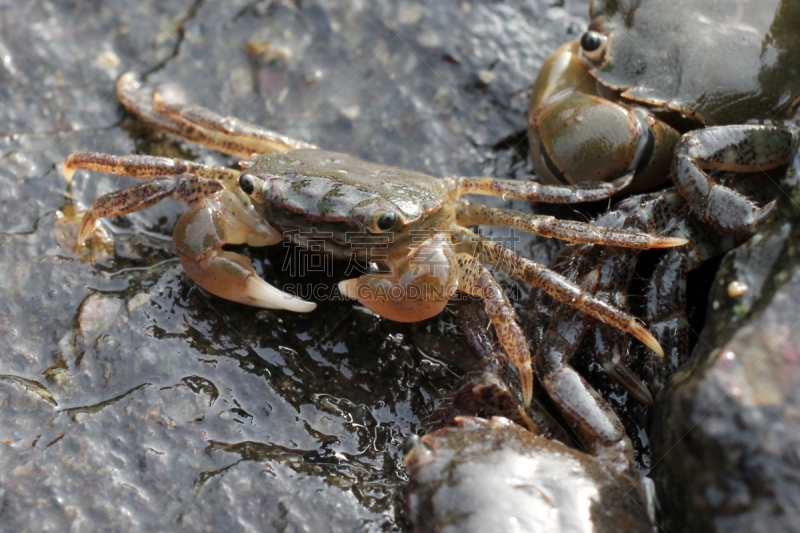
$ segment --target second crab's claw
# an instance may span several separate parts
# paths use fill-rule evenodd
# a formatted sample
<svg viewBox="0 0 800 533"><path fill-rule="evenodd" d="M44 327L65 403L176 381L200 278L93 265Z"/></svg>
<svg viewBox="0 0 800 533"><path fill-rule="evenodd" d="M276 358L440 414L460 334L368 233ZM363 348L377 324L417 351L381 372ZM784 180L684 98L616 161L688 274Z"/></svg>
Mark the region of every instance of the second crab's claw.
<svg viewBox="0 0 800 533"><path fill-rule="evenodd" d="M297 312L310 312L316 308L316 304L308 302L275 288L259 277L253 269L250 259L242 255L221 249L224 244L246 243L253 245L264 245L273 244L282 240L282 236L270 227L247 213L247 208L240 203L234 195L224 193L217 198L209 198L197 204L183 215L176 225L173 238L180 255L182 265L193 281L209 292L222 298L244 304L269 309L282 309Z"/></svg>

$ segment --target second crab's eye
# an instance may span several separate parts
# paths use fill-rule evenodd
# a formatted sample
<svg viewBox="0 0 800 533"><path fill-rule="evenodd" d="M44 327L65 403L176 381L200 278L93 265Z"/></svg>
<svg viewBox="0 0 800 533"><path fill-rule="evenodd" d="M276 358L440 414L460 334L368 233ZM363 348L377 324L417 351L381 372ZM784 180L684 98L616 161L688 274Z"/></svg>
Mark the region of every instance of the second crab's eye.
<svg viewBox="0 0 800 533"><path fill-rule="evenodd" d="M250 195L254 193L255 187L255 178L252 174L246 173L242 173L239 178L239 183L240 187L245 194Z"/></svg>
<svg viewBox="0 0 800 533"><path fill-rule="evenodd" d="M599 61L603 56L605 52L607 43L607 36L595 31L588 31L580 38L580 44L584 54L587 58L593 61Z"/></svg>
<svg viewBox="0 0 800 533"><path fill-rule="evenodd" d="M397 213L382 211L375 214L371 225L373 231L380 232L385 232L391 230L396 226L398 219Z"/></svg>

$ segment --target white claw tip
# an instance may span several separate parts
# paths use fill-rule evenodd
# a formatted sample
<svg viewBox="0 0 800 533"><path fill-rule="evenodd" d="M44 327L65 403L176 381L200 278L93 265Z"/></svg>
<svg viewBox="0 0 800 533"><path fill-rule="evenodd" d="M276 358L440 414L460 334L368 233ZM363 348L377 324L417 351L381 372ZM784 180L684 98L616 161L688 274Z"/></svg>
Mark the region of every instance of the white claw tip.
<svg viewBox="0 0 800 533"><path fill-rule="evenodd" d="M357 279L350 279L339 282L338 287L340 293L346 298L356 300L357 288Z"/></svg>
<svg viewBox="0 0 800 533"><path fill-rule="evenodd" d="M312 302L308 302L277 289L260 278L256 276L251 276L246 283L245 294L249 300L245 303L255 306L270 309L282 309L294 312L306 313L312 311L316 308L316 304Z"/></svg>

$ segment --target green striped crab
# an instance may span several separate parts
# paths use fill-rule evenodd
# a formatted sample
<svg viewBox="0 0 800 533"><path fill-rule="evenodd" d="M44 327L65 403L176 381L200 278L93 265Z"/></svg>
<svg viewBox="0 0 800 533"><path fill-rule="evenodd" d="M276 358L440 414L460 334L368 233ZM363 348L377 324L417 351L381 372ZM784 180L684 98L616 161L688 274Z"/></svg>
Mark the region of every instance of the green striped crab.
<svg viewBox="0 0 800 533"><path fill-rule="evenodd" d="M670 174L676 188L697 216L728 234L749 235L773 211L774 201L762 207L715 179L715 172L758 173L788 164L798 145L796 113L800 98L800 3L788 0L678 0L667 2L640 0L594 0L591 5L589 30L578 40L567 43L544 63L533 89L530 105L529 126L531 151L537 174L549 183L574 183L612 180L628 174L637 176L629 193L653 187Z"/></svg>
<svg viewBox="0 0 800 533"><path fill-rule="evenodd" d="M529 347L505 293L483 263L487 263L616 328L626 331L661 354L661 348L651 335L633 316L597 299L555 272L467 229L475 225L499 225L571 241L640 248L672 247L686 244L686 239L655 237L638 232L602 228L583 223L563 221L474 204L457 197L469 193L552 202L590 201L609 197L630 183L627 177L611 183L544 186L534 182L461 177L437 179L424 174L363 161L347 155L323 151L307 143L194 106L169 103L143 89L135 74L127 73L117 83L118 98L126 108L159 129L244 159L237 170L147 155L116 156L89 152L73 152L63 164L68 179L78 168L141 178L142 184L97 198L82 219L77 240L79 249L93 231L99 218L119 216L146 208L168 197L190 204L191 208L178 220L173 237L183 267L194 282L216 296L252 306L301 312L313 311L315 304L281 291L257 276L248 257L224 248L228 243L267 246L283 241L288 234L295 234L300 245L307 244L309 231L322 238L334 258L356 258L379 266L371 272L339 283L340 292L387 319L408 322L423 320L440 313L458 290L481 297L499 339L519 373L525 405L531 402L533 375Z"/></svg>

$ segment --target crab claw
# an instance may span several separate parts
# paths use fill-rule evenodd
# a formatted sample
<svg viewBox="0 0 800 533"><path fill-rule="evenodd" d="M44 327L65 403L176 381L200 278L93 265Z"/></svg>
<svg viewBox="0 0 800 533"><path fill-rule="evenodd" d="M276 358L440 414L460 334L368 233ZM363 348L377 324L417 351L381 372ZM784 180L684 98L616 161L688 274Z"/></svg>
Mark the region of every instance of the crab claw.
<svg viewBox="0 0 800 533"><path fill-rule="evenodd" d="M281 309L297 312L309 312L317 308L315 303L305 301L278 289L260 278L253 269L250 259L242 255L221 249L227 243L271 244L278 237L271 228L261 228L255 220L247 218L235 202L227 201L225 197L217 200L212 197L198 203L181 217L176 226L173 238L180 255L182 265L193 281L209 292L222 298L244 304L269 309Z"/></svg>
<svg viewBox="0 0 800 533"><path fill-rule="evenodd" d="M256 307L271 309L280 309L304 313L316 309L316 303L308 302L287 293L269 284L258 276L253 269L249 258L232 252L217 250L210 250L200 258L187 255L181 251L180 257L182 265L193 281L209 292L221 298Z"/></svg>
<svg viewBox="0 0 800 533"><path fill-rule="evenodd" d="M295 312L304 313L312 311L316 308L316 304L312 302L308 302L291 295L269 284L254 273L245 281L245 287L241 294L242 298L239 302L258 307L270 309L282 309Z"/></svg>
<svg viewBox="0 0 800 533"><path fill-rule="evenodd" d="M346 280L339 283L339 290L343 296L356 300L375 313L391 320L402 322L416 322L430 318L441 313L458 287L455 253L446 237L437 235L427 240L402 259L393 265L391 273L367 274L355 279Z"/></svg>

